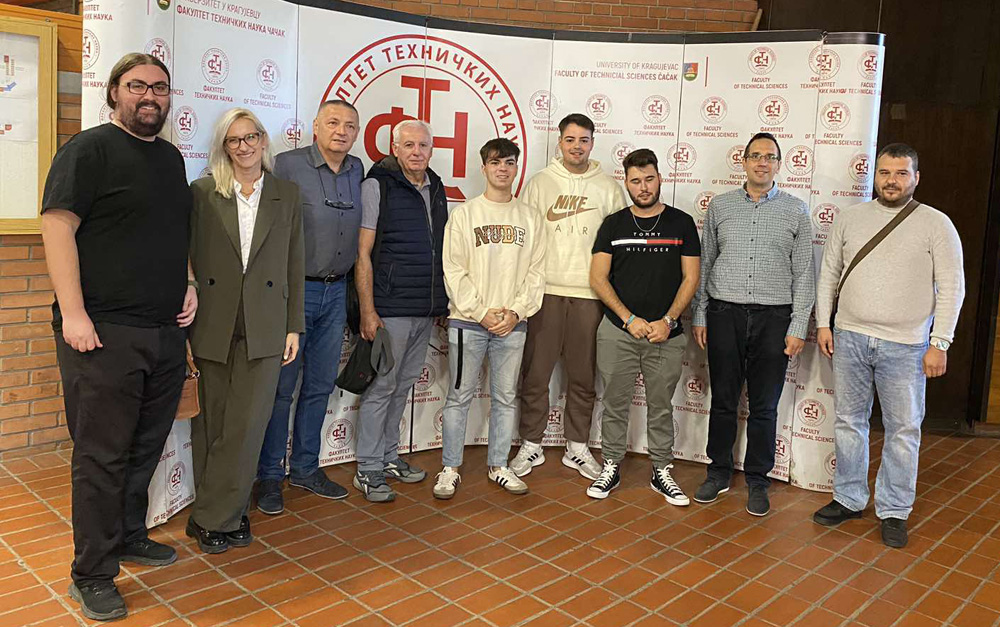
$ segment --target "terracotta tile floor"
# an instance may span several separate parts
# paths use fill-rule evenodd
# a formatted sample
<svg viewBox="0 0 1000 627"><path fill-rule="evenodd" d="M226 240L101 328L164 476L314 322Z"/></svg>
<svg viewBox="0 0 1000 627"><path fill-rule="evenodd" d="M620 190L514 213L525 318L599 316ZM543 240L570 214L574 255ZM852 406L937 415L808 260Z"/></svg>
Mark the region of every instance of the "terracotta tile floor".
<svg viewBox="0 0 1000 627"><path fill-rule="evenodd" d="M132 614L119 625L352 626L532 625L751 627L774 625L905 627L946 625L985 627L1000 623L1000 440L925 435L918 501L911 522L911 543L904 551L883 548L872 511L834 531L813 524L809 516L830 497L776 484L772 490L772 514L760 520L747 515L741 474L731 491L712 506L671 507L649 489L646 458L628 457L623 486L604 502L585 497L586 482L560 464L557 450L527 478L531 494L510 496L485 481L485 447L468 448L463 484L453 501L437 502L430 495L432 478L418 485L398 485L399 497L393 505L368 504L355 491L346 501L330 502L294 489L286 493L287 511L276 518L253 513L254 544L216 556L202 555L184 535L184 511L151 535L178 547L180 561L165 568L126 567L117 581ZM66 595L71 546L68 451L0 462L0 626L85 624ZM690 495L704 475L704 466L680 462L675 475ZM415 454L411 460L433 473L440 469L438 451ZM347 484L354 465L327 469L336 481Z"/></svg>

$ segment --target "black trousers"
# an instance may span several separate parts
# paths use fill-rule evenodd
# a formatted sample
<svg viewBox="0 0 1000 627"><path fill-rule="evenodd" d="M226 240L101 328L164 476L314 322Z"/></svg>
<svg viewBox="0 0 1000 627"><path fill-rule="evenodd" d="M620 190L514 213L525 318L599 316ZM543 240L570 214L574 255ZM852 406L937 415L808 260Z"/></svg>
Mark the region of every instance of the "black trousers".
<svg viewBox="0 0 1000 627"><path fill-rule="evenodd" d="M173 423L185 375L185 330L175 326L144 328L97 322L94 326L104 347L85 353L76 352L63 340L61 331L55 334L57 354L63 385L68 427L74 444L72 459L72 517L75 551L71 577L79 584L112 579L119 573L118 556L123 543L143 539L148 535L145 523L148 501L148 486Z"/></svg>
<svg viewBox="0 0 1000 627"><path fill-rule="evenodd" d="M709 303L707 318L708 340L707 347L712 396L707 454L712 461L708 470L709 476L728 482L733 472L733 449L737 435L739 398L745 381L748 393L747 446L743 465L747 484L767 487L771 482L767 476L774 466L777 408L784 384L788 361L784 341L790 321L791 306L742 305L712 299Z"/></svg>

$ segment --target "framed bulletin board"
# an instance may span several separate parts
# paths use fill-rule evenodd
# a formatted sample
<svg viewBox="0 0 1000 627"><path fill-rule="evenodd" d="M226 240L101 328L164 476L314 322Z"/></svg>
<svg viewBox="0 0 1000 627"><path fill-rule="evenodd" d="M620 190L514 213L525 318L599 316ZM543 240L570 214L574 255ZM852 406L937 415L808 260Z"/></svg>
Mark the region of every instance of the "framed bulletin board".
<svg viewBox="0 0 1000 627"><path fill-rule="evenodd" d="M52 23L27 19L0 17L0 234L37 233L41 230L39 212L43 186L50 162L57 147L56 103L57 91L57 26Z"/></svg>

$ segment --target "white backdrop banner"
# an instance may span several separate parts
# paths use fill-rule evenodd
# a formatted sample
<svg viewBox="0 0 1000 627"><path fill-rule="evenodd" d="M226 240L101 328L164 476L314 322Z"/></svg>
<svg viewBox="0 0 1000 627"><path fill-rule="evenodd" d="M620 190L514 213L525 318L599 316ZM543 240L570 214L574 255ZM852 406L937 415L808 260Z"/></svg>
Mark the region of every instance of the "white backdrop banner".
<svg viewBox="0 0 1000 627"><path fill-rule="evenodd" d="M450 22L326 0L103 0L84 3L83 118L85 128L109 121L111 113L105 102L106 79L117 58L137 49L157 56L173 71L172 123L162 133L182 151L190 180L205 174L212 127L223 111L235 106L249 107L262 119L278 151L309 145L314 111L323 100L338 97L357 106L363 125L353 152L368 166L388 153L392 126L412 117L430 122L435 131L432 167L443 178L452 204L482 193L478 148L491 137L510 137L523 151L516 191L555 154L558 120L572 112L585 112L596 124L594 158L622 181L621 158L637 147L651 148L660 156L663 200L691 214L701 229L711 197L742 185L742 149L752 134L765 129L778 137L785 155L778 184L810 205L817 263L832 221L841 208L870 198L882 76L883 36L869 33L771 32L684 35L572 33ZM818 353L812 328L805 352L790 361L780 404L774 477L808 489L830 491L835 462L833 445L833 379L829 362ZM446 328L434 328L422 374L401 419L401 453L439 447L448 375ZM673 396L677 458L705 462L711 382L705 353L689 342L680 383ZM149 524L160 523L194 498L187 425L175 426L150 489ZM338 390L331 396L322 438L321 466L355 460L358 397ZM470 414L467 444L486 443L490 376L485 366ZM553 375L545 445L563 445L564 382L561 366ZM630 450L646 453L644 384L637 380L627 441ZM747 408L744 391L735 459L744 458ZM600 384L590 444L600 447ZM342 365L356 339L345 335Z"/></svg>

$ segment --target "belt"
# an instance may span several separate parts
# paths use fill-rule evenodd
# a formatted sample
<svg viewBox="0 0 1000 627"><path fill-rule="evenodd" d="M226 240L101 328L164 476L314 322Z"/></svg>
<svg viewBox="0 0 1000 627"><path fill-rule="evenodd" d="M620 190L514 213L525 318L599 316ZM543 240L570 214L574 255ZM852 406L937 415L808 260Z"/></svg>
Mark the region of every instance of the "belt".
<svg viewBox="0 0 1000 627"><path fill-rule="evenodd" d="M332 274L325 277L314 277L306 276L305 279L307 281L320 282L327 284L335 283L345 278L346 274Z"/></svg>

